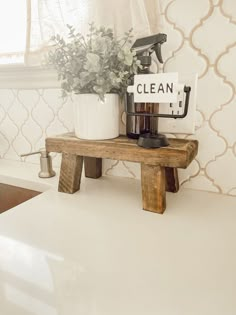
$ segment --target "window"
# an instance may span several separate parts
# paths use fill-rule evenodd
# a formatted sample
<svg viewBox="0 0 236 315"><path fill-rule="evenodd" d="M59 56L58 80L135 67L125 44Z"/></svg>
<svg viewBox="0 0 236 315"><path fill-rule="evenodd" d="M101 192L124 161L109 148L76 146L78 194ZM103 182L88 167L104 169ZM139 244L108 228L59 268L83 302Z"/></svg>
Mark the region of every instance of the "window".
<svg viewBox="0 0 236 315"><path fill-rule="evenodd" d="M71 24L80 26L88 23L87 14L88 8L88 4L93 2L90 0L9 0L6 1L2 0L0 3L0 65L18 65L20 64L30 66L40 65L44 57L45 52L50 44L49 42L52 35L56 33L67 33L68 31L66 24Z"/></svg>
<svg viewBox="0 0 236 315"><path fill-rule="evenodd" d="M117 35L122 34L133 26L135 36L143 36L157 31L152 29L156 22L157 4L159 0L121 0L117 1L101 0L4 0L0 0L0 66L12 64L31 66L39 66L44 59L50 45L50 40L51 36L57 33L65 35L69 32L65 24L74 25L81 33L86 33L88 29L88 23L93 21L99 26L113 27Z"/></svg>
<svg viewBox="0 0 236 315"><path fill-rule="evenodd" d="M0 64L22 64L24 61L24 54L26 45L27 29L27 4L26 0L8 0L6 1L1 1L0 4Z"/></svg>

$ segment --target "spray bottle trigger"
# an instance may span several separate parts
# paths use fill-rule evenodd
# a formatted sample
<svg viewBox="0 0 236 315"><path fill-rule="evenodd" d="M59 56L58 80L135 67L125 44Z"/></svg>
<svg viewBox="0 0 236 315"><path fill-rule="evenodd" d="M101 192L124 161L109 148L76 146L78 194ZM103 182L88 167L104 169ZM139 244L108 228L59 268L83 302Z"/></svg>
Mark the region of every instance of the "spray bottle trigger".
<svg viewBox="0 0 236 315"><path fill-rule="evenodd" d="M155 51L156 53L157 58L160 63L164 63L163 62L161 51L161 43L157 43Z"/></svg>

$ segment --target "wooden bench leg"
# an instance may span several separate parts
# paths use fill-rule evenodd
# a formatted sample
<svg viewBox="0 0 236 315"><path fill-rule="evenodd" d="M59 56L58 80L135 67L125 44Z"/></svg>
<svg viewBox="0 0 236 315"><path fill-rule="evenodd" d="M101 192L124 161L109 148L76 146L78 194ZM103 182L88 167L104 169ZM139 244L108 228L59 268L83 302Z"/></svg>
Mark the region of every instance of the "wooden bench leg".
<svg viewBox="0 0 236 315"><path fill-rule="evenodd" d="M141 177L142 193L143 209L146 210L159 213L163 213L166 207L166 201L165 178L165 168L160 166L146 165L148 164L141 163Z"/></svg>
<svg viewBox="0 0 236 315"><path fill-rule="evenodd" d="M96 179L102 176L102 160L101 158L85 157L84 156L85 173L85 177L92 178Z"/></svg>
<svg viewBox="0 0 236 315"><path fill-rule="evenodd" d="M166 191L175 193L179 191L179 183L178 172L177 168L165 167L166 177Z"/></svg>
<svg viewBox="0 0 236 315"><path fill-rule="evenodd" d="M73 154L62 153L62 160L61 165L59 182L58 191L61 192L68 193L72 194L80 189L81 176L82 172L83 161L83 157Z"/></svg>

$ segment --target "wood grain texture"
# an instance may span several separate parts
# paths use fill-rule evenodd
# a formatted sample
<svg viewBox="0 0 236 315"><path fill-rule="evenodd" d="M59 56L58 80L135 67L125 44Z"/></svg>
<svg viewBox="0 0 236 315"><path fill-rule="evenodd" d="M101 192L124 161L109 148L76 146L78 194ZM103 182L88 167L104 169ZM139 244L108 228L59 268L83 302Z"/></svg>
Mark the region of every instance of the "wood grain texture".
<svg viewBox="0 0 236 315"><path fill-rule="evenodd" d="M77 138L71 133L59 136L46 138L46 148L48 152L64 152L72 154L77 154L81 156L101 158L106 158L110 159L144 163L152 165L159 165L167 167L172 167L185 168L189 165L196 155L198 150L198 143L196 140L176 139L169 139L170 146L157 149L145 149L137 146L137 141L123 136L121 136L115 139L98 141L90 140L82 140Z"/></svg>
<svg viewBox="0 0 236 315"><path fill-rule="evenodd" d="M165 178L165 167L149 165L142 163L141 166L141 177L142 193L143 209L149 211L156 212L161 214L165 211L166 207L166 201Z"/></svg>
<svg viewBox="0 0 236 315"><path fill-rule="evenodd" d="M173 168L167 167L165 168L166 176L166 191L175 193L179 191L179 181L178 172L177 168Z"/></svg>
<svg viewBox="0 0 236 315"><path fill-rule="evenodd" d="M196 140L176 139L169 139L170 146L156 149L147 149L137 146L137 140L130 139L124 136L121 136L115 139L98 141L92 140L82 140L77 138L71 133L68 134L52 137L46 139L46 150L49 152L55 152L62 153L62 158L61 171L59 183L59 191L69 193L73 193L79 189L83 162L83 157L85 160L85 176L92 178L99 178L102 174L102 158L135 162L141 163L141 181L142 189L143 209L154 212L163 213L166 207L166 191L177 192L179 189L179 185L177 168L187 168L196 155L198 150L198 143Z"/></svg>
<svg viewBox="0 0 236 315"><path fill-rule="evenodd" d="M82 172L83 162L83 158L84 157L73 154L63 153L62 156L62 160L61 165L59 182L58 191L61 192L68 193L72 194L80 189L81 176Z"/></svg>
<svg viewBox="0 0 236 315"><path fill-rule="evenodd" d="M85 173L85 177L92 178L96 179L102 176L102 160L101 158L85 157L84 156Z"/></svg>

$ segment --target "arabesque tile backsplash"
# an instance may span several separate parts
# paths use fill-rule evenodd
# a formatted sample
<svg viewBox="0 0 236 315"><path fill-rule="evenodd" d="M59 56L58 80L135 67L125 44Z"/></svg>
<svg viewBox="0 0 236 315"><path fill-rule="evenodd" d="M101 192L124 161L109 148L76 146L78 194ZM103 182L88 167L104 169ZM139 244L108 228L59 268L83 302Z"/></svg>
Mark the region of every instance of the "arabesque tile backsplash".
<svg viewBox="0 0 236 315"><path fill-rule="evenodd" d="M194 72L199 73L198 90L196 131L195 135L171 135L177 137L196 138L200 142L199 153L196 159L187 170L180 170L181 183L186 187L222 193L236 196L236 65L236 2L232 0L200 0L196 1L182 0L161 0L161 17L162 31L168 34L168 41L163 47L163 55L165 59L165 71L178 71L183 73ZM73 130L72 104L73 100L69 98L64 100L60 97L61 93L59 89L12 89L0 89L0 157L6 159L20 160L19 154L34 151L44 146L44 140L47 135L53 135ZM104 173L108 175L115 175L136 178L140 177L139 165L127 162L105 161L104 166ZM39 160L35 155L24 160L35 163ZM60 157L54 156L54 164L59 165ZM121 112L121 127L124 131L124 117Z"/></svg>

